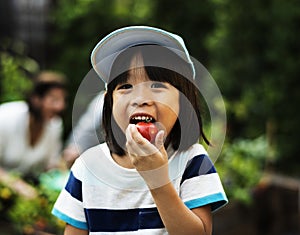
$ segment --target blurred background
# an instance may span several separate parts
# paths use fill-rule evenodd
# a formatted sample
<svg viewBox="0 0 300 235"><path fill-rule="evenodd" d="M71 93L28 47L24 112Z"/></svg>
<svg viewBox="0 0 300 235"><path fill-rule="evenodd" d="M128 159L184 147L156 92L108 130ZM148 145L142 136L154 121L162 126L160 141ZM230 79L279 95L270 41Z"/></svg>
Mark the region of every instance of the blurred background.
<svg viewBox="0 0 300 235"><path fill-rule="evenodd" d="M225 102L227 114L227 134L223 150L216 163L230 201L226 207L215 213L214 222L214 235L250 234L255 235L300 235L300 158L298 149L300 128L300 78L300 0L254 0L250 1L234 0L191 0L187 1L173 0L14 0L0 0L0 103L21 99L30 87L32 75L41 70L48 69L61 71L68 77L69 87L68 109L64 117L65 139L72 129L72 106L76 92L82 80L91 68L89 56L93 48L101 38L117 28L130 25L148 25L162 28L180 35L184 38L190 54L205 66L217 83ZM5 209L7 195L0 186L1 210ZM15 220L21 221L21 213L12 215ZM16 211L28 210L19 207ZM24 226L30 223L27 218Z"/></svg>

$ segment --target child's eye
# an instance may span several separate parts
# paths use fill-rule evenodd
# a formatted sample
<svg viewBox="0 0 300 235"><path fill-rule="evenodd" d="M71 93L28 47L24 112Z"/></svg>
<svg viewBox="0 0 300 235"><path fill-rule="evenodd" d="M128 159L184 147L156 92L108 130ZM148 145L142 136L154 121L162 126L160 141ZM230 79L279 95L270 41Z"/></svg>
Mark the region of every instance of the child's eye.
<svg viewBox="0 0 300 235"><path fill-rule="evenodd" d="M160 82L155 82L151 84L151 88L166 88L167 87L164 83Z"/></svg>
<svg viewBox="0 0 300 235"><path fill-rule="evenodd" d="M132 85L130 84L123 84L119 86L118 85L117 90L126 89L131 89L132 87Z"/></svg>

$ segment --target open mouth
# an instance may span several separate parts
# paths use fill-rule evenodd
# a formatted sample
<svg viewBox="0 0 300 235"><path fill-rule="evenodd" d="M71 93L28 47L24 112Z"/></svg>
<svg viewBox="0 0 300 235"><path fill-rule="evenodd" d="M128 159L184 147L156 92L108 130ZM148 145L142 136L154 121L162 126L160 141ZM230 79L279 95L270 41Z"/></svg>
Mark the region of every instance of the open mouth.
<svg viewBox="0 0 300 235"><path fill-rule="evenodd" d="M140 122L150 123L154 123L156 121L152 116L148 115L144 115L138 114L139 115L135 115L130 118L130 124L136 124Z"/></svg>

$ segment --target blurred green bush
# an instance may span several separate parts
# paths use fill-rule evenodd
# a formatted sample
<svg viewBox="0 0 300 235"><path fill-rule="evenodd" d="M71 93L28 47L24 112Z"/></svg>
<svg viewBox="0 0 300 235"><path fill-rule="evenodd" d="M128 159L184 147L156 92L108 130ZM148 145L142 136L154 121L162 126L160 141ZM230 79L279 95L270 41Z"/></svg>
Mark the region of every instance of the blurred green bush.
<svg viewBox="0 0 300 235"><path fill-rule="evenodd" d="M254 139L240 139L236 140L231 143L225 143L222 153L215 165L219 173L221 178L224 183L225 190L230 200L231 199L239 201L243 203L250 204L252 201L252 191L257 184L261 178L263 172L268 158L268 146L267 141L265 136L261 136Z"/></svg>
<svg viewBox="0 0 300 235"><path fill-rule="evenodd" d="M38 67L37 62L30 58L25 56L14 56L8 53L4 52L0 52L0 78L1 76L0 83L0 103L10 101L21 100L25 98L26 94L32 87L32 82L29 76L38 71Z"/></svg>
<svg viewBox="0 0 300 235"><path fill-rule="evenodd" d="M15 232L19 234L29 235L36 234L39 232L45 232L53 234L63 234L65 223L53 216L52 217L51 211L58 196L65 183L68 172L63 171L54 170L43 174L39 177L40 181L40 185L35 187L38 193L37 197L33 199L27 199L18 195L6 186L0 184L0 210L1 218L13 225Z"/></svg>

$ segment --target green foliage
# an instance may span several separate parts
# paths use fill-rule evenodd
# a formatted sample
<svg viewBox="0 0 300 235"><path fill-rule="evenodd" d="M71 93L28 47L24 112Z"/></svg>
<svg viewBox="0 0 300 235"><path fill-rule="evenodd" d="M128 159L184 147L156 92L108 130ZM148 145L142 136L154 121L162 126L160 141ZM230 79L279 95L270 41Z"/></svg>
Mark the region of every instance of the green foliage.
<svg viewBox="0 0 300 235"><path fill-rule="evenodd" d="M63 234L65 223L53 216L51 213L52 208L66 180L67 172L52 171L42 174L40 177L41 184L35 188L39 193L38 197L30 200L19 196L15 197L10 209L10 210L5 212L7 214L17 230L18 230L23 234L35 234L39 231L49 232L55 234ZM0 197L2 192L0 191Z"/></svg>
<svg viewBox="0 0 300 235"><path fill-rule="evenodd" d="M15 223L15 228L24 234L36 234L35 231L40 231L55 232L55 234L62 234L62 229L63 231L64 224L51 215L51 210L56 198L59 194L56 192L51 192L51 194L46 193L41 191L39 197L33 200L27 200L21 197L18 197L14 205L9 213L11 220Z"/></svg>
<svg viewBox="0 0 300 235"><path fill-rule="evenodd" d="M243 202L247 204L251 203L252 198L251 195L251 191L257 184L261 177L267 158L267 152L268 148L266 138L262 136L255 139L244 139L236 140L231 143L226 143L223 149L222 153L217 162L216 166L222 180L225 184L225 189L230 199L234 199Z"/></svg>
<svg viewBox="0 0 300 235"><path fill-rule="evenodd" d="M279 0L262 1L258 0L249 1L231 0L214 0L216 9L214 33L206 40L209 48L211 71L218 83L226 101L229 128L228 135L229 139L240 138L254 138L266 132L266 124L270 119L274 124L273 138L276 142L280 157L277 161L277 168L291 174L299 174L298 154L297 143L300 130L298 123L300 112L297 108L300 101L299 90L300 83L298 78L300 61L299 56L300 50L298 25L300 21L300 2L296 0L287 1Z"/></svg>
<svg viewBox="0 0 300 235"><path fill-rule="evenodd" d="M24 95L30 90L32 86L32 82L28 78L25 71L36 71L37 67L36 62L29 58L23 57L25 58L18 58L8 54L4 52L0 54L0 60L1 64L0 65L1 69L0 74L1 78L0 83L1 85L0 102L4 102L24 99Z"/></svg>
<svg viewBox="0 0 300 235"><path fill-rule="evenodd" d="M214 17L215 11L213 2L209 0L204 0L200 1L196 0L183 1L179 0L153 0L152 21L154 25L176 33L181 35L185 41L190 54L205 66L208 66L208 59L209 55L207 46L205 45L206 39L209 34L213 32L214 27Z"/></svg>
<svg viewBox="0 0 300 235"><path fill-rule="evenodd" d="M5 185L0 182L0 212L6 212L11 205L16 201L16 197L17 197L16 193L9 188L5 186ZM3 213L1 213L0 218L3 219Z"/></svg>

